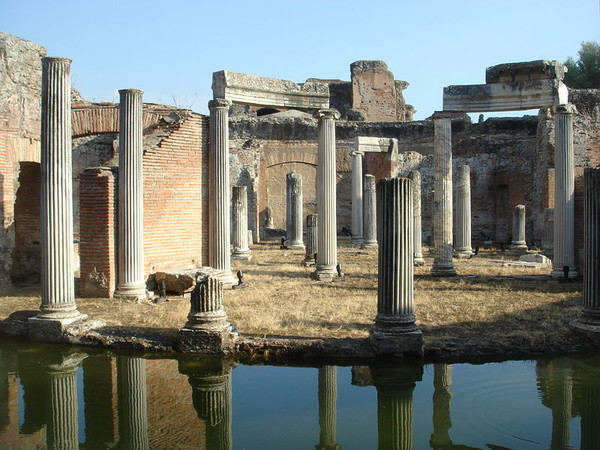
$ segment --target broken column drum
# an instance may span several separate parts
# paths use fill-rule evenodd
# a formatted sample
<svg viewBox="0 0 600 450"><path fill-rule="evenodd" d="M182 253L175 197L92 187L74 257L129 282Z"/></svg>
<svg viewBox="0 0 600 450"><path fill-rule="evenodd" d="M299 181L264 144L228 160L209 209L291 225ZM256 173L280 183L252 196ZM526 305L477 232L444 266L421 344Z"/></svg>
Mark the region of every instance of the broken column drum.
<svg viewBox="0 0 600 450"><path fill-rule="evenodd" d="M303 234L303 204L302 181L301 175L295 172L291 172L286 175L287 204L286 205L286 227L287 247L293 249L304 249Z"/></svg>
<svg viewBox="0 0 600 450"><path fill-rule="evenodd" d="M473 254L471 242L471 197L470 174L470 167L467 165L461 165L458 170L458 177L456 191L457 195L456 204L456 232L455 253L458 258L468 258Z"/></svg>
<svg viewBox="0 0 600 450"><path fill-rule="evenodd" d="M141 300L147 297L144 275L143 228L143 130L142 91L133 89L120 90L119 129L119 160L118 183L118 281L114 296L135 300Z"/></svg>
<svg viewBox="0 0 600 450"><path fill-rule="evenodd" d="M402 354L406 352L422 353L422 333L415 324L413 296L413 200L412 181L408 178L382 179L378 185L379 222L378 294L377 313L374 326L371 331L371 340L375 347L376 353L387 354Z"/></svg>
<svg viewBox="0 0 600 450"><path fill-rule="evenodd" d="M363 163L363 152L361 151L355 150L351 152L352 160L352 230L352 241L356 244L362 244L363 240L363 171L362 167Z"/></svg>
<svg viewBox="0 0 600 450"><path fill-rule="evenodd" d="M436 112L433 116L434 130L434 209L433 213L435 254L431 274L441 276L451 276L456 274L452 258L453 254L452 241L453 235L452 224L453 220L452 201L452 155L451 132L451 113Z"/></svg>
<svg viewBox="0 0 600 450"><path fill-rule="evenodd" d="M513 212L512 239L510 249L515 250L527 250L527 246L525 237L526 209L525 205L516 205Z"/></svg>
<svg viewBox="0 0 600 450"><path fill-rule="evenodd" d="M584 246L584 284L583 288L584 300L582 322L600 327L600 168L586 168L584 172L585 193L584 206L584 225L585 229Z"/></svg>
<svg viewBox="0 0 600 450"><path fill-rule="evenodd" d="M363 199L363 246L369 248L377 248L378 244L377 242L376 199L376 191L375 176L368 174L364 176Z"/></svg>
<svg viewBox="0 0 600 450"><path fill-rule="evenodd" d="M188 316L188 321L184 328L194 330L215 331L219 332L230 328L223 305L223 286L221 281L215 276L202 273L196 274L196 286L191 294L191 307Z"/></svg>
<svg viewBox="0 0 600 450"><path fill-rule="evenodd" d="M214 99L209 102L210 117L209 158L209 265L217 271L221 280L229 284L235 283L237 279L231 274L230 241L230 201L229 194L230 190L229 163L229 145L228 112L231 102L225 99Z"/></svg>
<svg viewBox="0 0 600 450"><path fill-rule="evenodd" d="M236 259L245 260L251 259L251 251L248 244L248 218L247 195L247 186L234 186L232 189L233 224L232 231L232 241L233 247L232 258Z"/></svg>
<svg viewBox="0 0 600 450"><path fill-rule="evenodd" d="M552 277L563 277L563 266L569 266L569 277L576 277L577 273L575 265L574 228L574 159L573 132L573 115L576 111L575 107L570 104L556 106L555 127L555 149L554 153L555 175L554 249Z"/></svg>
<svg viewBox="0 0 600 450"><path fill-rule="evenodd" d="M318 161L316 185L317 199L318 228L317 245L317 255L316 270L313 274L314 279L329 281L333 280L337 273L336 268L337 263L336 190L336 159L335 136L335 120L339 118L339 113L334 109L319 110L315 115L318 120Z"/></svg>
<svg viewBox="0 0 600 450"><path fill-rule="evenodd" d="M37 319L56 319L62 322L69 321L82 317L76 308L74 289L73 254L72 168L70 59L64 58L47 57L42 59L42 97L41 130L41 246L42 253L41 264L41 306Z"/></svg>
<svg viewBox="0 0 600 450"><path fill-rule="evenodd" d="M309 214L306 218L307 235L306 242L306 250L304 264L310 264L314 263L314 255L317 251L317 240L318 218L317 214Z"/></svg>
<svg viewBox="0 0 600 450"><path fill-rule="evenodd" d="M419 266L424 265L425 262L423 257L422 248L422 234L421 201L421 175L419 171L414 170L409 172L409 177L413 183L413 213L414 221L413 226L414 242L413 246L414 256L414 264Z"/></svg>

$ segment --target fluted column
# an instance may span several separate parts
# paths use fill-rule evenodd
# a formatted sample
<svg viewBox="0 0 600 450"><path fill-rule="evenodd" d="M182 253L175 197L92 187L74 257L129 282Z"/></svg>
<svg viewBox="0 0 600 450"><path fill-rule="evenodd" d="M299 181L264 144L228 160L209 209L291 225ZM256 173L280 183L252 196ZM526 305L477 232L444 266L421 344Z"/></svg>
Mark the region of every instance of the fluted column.
<svg viewBox="0 0 600 450"><path fill-rule="evenodd" d="M142 91L133 89L120 90L119 131L118 209L118 281L114 297L139 300L147 298L144 276L143 227L143 128Z"/></svg>
<svg viewBox="0 0 600 450"><path fill-rule="evenodd" d="M319 444L315 446L317 450L333 450L341 448L336 442L337 416L337 368L334 366L323 366L318 369L318 393L320 433Z"/></svg>
<svg viewBox="0 0 600 450"><path fill-rule="evenodd" d="M570 424L572 415L573 389L573 382L571 372L571 364L569 359L556 358L550 363L552 368L555 369L552 374L552 397L550 406L552 411L552 435L550 449L555 450L569 448L570 440Z"/></svg>
<svg viewBox="0 0 600 450"><path fill-rule="evenodd" d="M456 228L455 256L459 258L469 258L473 253L471 243L471 197L470 174L470 167L467 165L461 165L458 170L458 177L456 191L457 195L456 204L456 216L457 214Z"/></svg>
<svg viewBox="0 0 600 450"><path fill-rule="evenodd" d="M42 252L41 271L42 297L38 320L57 319L63 324L82 317L76 307L74 291L73 254L72 168L70 59L65 58L45 57L42 61L42 100L41 123L41 244Z"/></svg>
<svg viewBox="0 0 600 450"><path fill-rule="evenodd" d="M588 324L600 327L600 168L586 168L584 172L585 195L584 202L584 227L585 231L584 244L584 283L583 290L584 296L583 313L581 321Z"/></svg>
<svg viewBox="0 0 600 450"><path fill-rule="evenodd" d="M189 378L189 382L192 388L192 401L198 416L204 423L205 436L207 449L222 450L229 450L233 448L232 429L232 398L231 371L233 362L219 358L205 358L198 360L181 361L179 366L180 372L186 374Z"/></svg>
<svg viewBox="0 0 600 450"><path fill-rule="evenodd" d="M286 173L286 194L287 192L286 217L287 220L286 225L287 247L293 249L304 249L303 234L303 204L302 181L301 175L295 172Z"/></svg>
<svg viewBox="0 0 600 450"><path fill-rule="evenodd" d="M450 405L452 397L450 390L452 382L452 366L447 364L434 364L434 383L433 406L433 433L430 439L430 444L431 448L450 448L452 445L452 441L449 435L449 431L452 425L450 411Z"/></svg>
<svg viewBox="0 0 600 450"><path fill-rule="evenodd" d="M317 212L318 216L317 257L316 270L312 276L318 280L332 281L337 273L336 269L337 261L337 232L336 221L337 217L336 206L336 173L335 120L339 118L339 113L334 109L328 109L317 112L315 116L318 120L318 161L316 187L317 195Z"/></svg>
<svg viewBox="0 0 600 450"><path fill-rule="evenodd" d="M422 335L415 323L413 294L413 200L412 181L408 178L381 179L378 185L379 225L378 294L377 316L371 334L371 338L378 352L385 353L422 352Z"/></svg>
<svg viewBox="0 0 600 450"><path fill-rule="evenodd" d="M232 198L233 216L232 238L233 246L232 258L243 260L251 260L251 251L248 244L248 218L247 195L247 186L234 186Z"/></svg>
<svg viewBox="0 0 600 450"><path fill-rule="evenodd" d="M228 112L231 102L225 99L214 99L209 102L210 117L209 142L209 208L210 212L209 221L209 265L218 271L220 279L225 283L232 284L236 281L231 272L230 245L230 205L229 194L230 190L229 171L229 143Z"/></svg>
<svg viewBox="0 0 600 450"><path fill-rule="evenodd" d="M546 208L544 211L544 224L543 239L541 245L544 254L550 255L551 260L553 257L553 252L554 240L553 236L554 232L554 208Z"/></svg>
<svg viewBox="0 0 600 450"><path fill-rule="evenodd" d="M364 176L363 195L363 246L367 248L378 248L377 237L377 223L376 219L377 215L376 190L375 176L368 174Z"/></svg>
<svg viewBox="0 0 600 450"><path fill-rule="evenodd" d="M356 244L363 244L363 153L362 151L355 150L351 152L352 160L352 241Z"/></svg>
<svg viewBox="0 0 600 450"><path fill-rule="evenodd" d="M318 218L318 214L309 214L306 218L307 235L306 242L306 249L304 263L306 265L310 265L314 264L314 255L317 251L317 240Z"/></svg>
<svg viewBox="0 0 600 450"><path fill-rule="evenodd" d="M120 447L130 449L145 449L149 448L147 399L146 376L146 360L142 358L124 357L120 357L118 361L118 371L120 414L119 413L120 427Z"/></svg>
<svg viewBox="0 0 600 450"><path fill-rule="evenodd" d="M525 205L516 205L513 212L512 237L512 241L510 247L511 250L527 250L527 246L525 236L526 213L526 209Z"/></svg>
<svg viewBox="0 0 600 450"><path fill-rule="evenodd" d="M434 128L434 207L433 211L435 255L431 275L448 276L456 275L452 258L453 221L452 200L452 154L451 131L451 113L436 112L433 116Z"/></svg>
<svg viewBox="0 0 600 450"><path fill-rule="evenodd" d="M572 104L556 106L555 127L555 150L554 154L555 176L554 258L552 276L557 277L564 277L563 266L569 266L569 277L576 277L574 235L574 166L573 125L573 114L577 112Z"/></svg>
<svg viewBox="0 0 600 450"><path fill-rule="evenodd" d="M422 232L421 201L421 175L419 171L414 170L409 172L409 177L413 183L413 226L414 244L413 242L414 265L420 266L425 264L422 251Z"/></svg>

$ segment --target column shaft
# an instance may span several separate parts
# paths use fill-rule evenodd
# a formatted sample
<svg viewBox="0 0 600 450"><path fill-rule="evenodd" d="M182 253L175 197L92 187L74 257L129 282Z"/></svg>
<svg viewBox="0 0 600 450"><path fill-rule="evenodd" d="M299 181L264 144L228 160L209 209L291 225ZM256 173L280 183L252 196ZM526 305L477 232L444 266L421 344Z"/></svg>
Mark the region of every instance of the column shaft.
<svg viewBox="0 0 600 450"><path fill-rule="evenodd" d="M234 283L235 279L231 273L230 244L230 201L229 194L230 190L229 171L229 143L228 112L231 102L224 99L215 99L209 102L210 117L209 150L209 208L210 212L209 225L209 265L218 271L222 280L227 283Z"/></svg>
<svg viewBox="0 0 600 450"><path fill-rule="evenodd" d="M600 326L600 168L586 168L584 174L585 191L584 208L584 225L585 229L584 246L584 284L583 288L584 296L583 314L582 321L593 325Z"/></svg>
<svg viewBox="0 0 600 450"><path fill-rule="evenodd" d="M307 233L306 244L306 250L304 264L309 265L314 264L314 255L317 251L317 240L318 218L317 214L309 214L306 218Z"/></svg>
<svg viewBox="0 0 600 450"><path fill-rule="evenodd" d="M77 394L76 369L63 372L57 372L51 371L49 375L49 389L48 422L47 440L48 448L59 449L79 449L78 422L78 411Z"/></svg>
<svg viewBox="0 0 600 450"><path fill-rule="evenodd" d="M41 171L41 241L42 253L41 268L42 298L39 319L71 319L81 316L76 308L74 292L73 249L72 173L70 60L66 58L53 58L47 57L42 59Z"/></svg>
<svg viewBox="0 0 600 450"><path fill-rule="evenodd" d="M553 259L553 250L554 240L553 236L554 232L554 208L546 208L544 211L544 232L543 239L541 245L542 249L546 255Z"/></svg>
<svg viewBox="0 0 600 450"><path fill-rule="evenodd" d="M377 215L375 176L368 174L364 176L363 201L363 246L369 248L377 248L377 223L376 219Z"/></svg>
<svg viewBox="0 0 600 450"><path fill-rule="evenodd" d="M234 186L232 198L233 216L232 238L233 246L232 258L236 259L249 260L251 257L251 251L248 244L248 218L247 195L247 186Z"/></svg>
<svg viewBox="0 0 600 450"><path fill-rule="evenodd" d="M574 105L561 105L556 108L555 127L555 150L554 154L555 174L554 258L552 275L556 277L563 277L563 266L569 266L569 277L577 276L575 265L574 226L574 157L573 134L573 115L576 111Z"/></svg>
<svg viewBox="0 0 600 450"><path fill-rule="evenodd" d="M527 250L526 238L525 234L526 214L526 209L525 205L518 205L514 207L513 215L512 236L512 240L510 248L513 250Z"/></svg>
<svg viewBox="0 0 600 450"><path fill-rule="evenodd" d="M301 175L295 172L291 172L286 175L287 202L286 207L286 215L287 221L286 225L287 243L288 248L295 249L304 249L303 234L303 204L302 181Z"/></svg>
<svg viewBox="0 0 600 450"><path fill-rule="evenodd" d="M146 360L142 358L125 357L121 357L118 362L119 390L120 408L121 414L119 414L121 429L121 436L120 443L124 448L133 449L145 449L149 448L147 401L146 374Z"/></svg>
<svg viewBox="0 0 600 450"><path fill-rule="evenodd" d="M337 415L337 368L334 366L323 366L318 369L318 391L319 413L320 436L319 443L316 447L318 449L335 449L337 444L336 441Z"/></svg>
<svg viewBox="0 0 600 450"><path fill-rule="evenodd" d="M414 170L409 172L409 177L413 183L413 193L414 197L413 202L413 229L414 241L413 245L414 257L414 264L419 266L424 265L425 262L423 257L422 248L422 234L421 201L421 175L419 171Z"/></svg>
<svg viewBox="0 0 600 450"><path fill-rule="evenodd" d="M363 152L354 150L351 154L353 156L352 165L352 241L357 244L363 244L363 161Z"/></svg>
<svg viewBox="0 0 600 450"><path fill-rule="evenodd" d="M316 187L317 195L318 230L317 243L317 265L313 277L319 280L333 280L336 274L337 256L337 239L336 186L336 164L335 131L335 120L340 117L336 109L320 110L316 115L318 119L318 161Z"/></svg>
<svg viewBox="0 0 600 450"><path fill-rule="evenodd" d="M456 204L456 231L455 256L459 258L469 258L473 253L471 243L471 198L470 175L470 168L467 164L459 167L456 191L457 195Z"/></svg>
<svg viewBox="0 0 600 450"><path fill-rule="evenodd" d="M143 131L142 91L133 89L120 90L119 133L118 207L118 282L114 296L137 300L146 298L146 287L144 278L143 221Z"/></svg>
<svg viewBox="0 0 600 450"><path fill-rule="evenodd" d="M452 260L452 242L453 234L452 225L453 221L452 200L452 154L451 131L451 118L448 114L438 113L433 115L434 129L434 163L435 167L434 178L434 236L435 254L433 266L431 271L431 275L448 276L456 274Z"/></svg>

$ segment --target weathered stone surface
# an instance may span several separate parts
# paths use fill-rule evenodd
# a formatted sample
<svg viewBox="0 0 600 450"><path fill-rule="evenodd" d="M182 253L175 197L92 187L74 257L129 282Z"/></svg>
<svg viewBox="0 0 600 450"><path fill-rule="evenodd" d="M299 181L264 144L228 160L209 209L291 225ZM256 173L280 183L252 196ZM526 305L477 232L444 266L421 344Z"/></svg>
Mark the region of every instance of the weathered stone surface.
<svg viewBox="0 0 600 450"><path fill-rule="evenodd" d="M526 254L522 255L519 257L519 261L526 262L536 263L542 265L550 265L553 263L552 262L549 258L544 255L540 254L533 254L529 253L531 254Z"/></svg>
<svg viewBox="0 0 600 450"><path fill-rule="evenodd" d="M538 60L525 62L507 63L491 66L486 69L486 83L512 83L522 81L549 79L563 80L565 74L567 70L566 66L561 62L553 60Z"/></svg>
<svg viewBox="0 0 600 450"><path fill-rule="evenodd" d="M195 275L198 271L198 268L183 268L181 269L171 269L168 271L160 271L155 273L155 280L157 285L160 285L160 283L165 282L167 292L173 292L179 294L190 292L195 288Z"/></svg>
<svg viewBox="0 0 600 450"><path fill-rule="evenodd" d="M212 88L214 98L223 98L238 103L269 106L298 108L319 110L329 107L329 90L327 84L308 82L300 85L290 81L263 77L233 72L225 70L213 73L213 81Z"/></svg>

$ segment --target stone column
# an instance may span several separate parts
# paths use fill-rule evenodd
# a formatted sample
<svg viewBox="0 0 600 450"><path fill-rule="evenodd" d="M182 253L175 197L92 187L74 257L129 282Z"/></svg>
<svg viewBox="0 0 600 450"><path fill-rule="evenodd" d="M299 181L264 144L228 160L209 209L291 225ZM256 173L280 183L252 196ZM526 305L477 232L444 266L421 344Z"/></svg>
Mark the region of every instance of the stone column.
<svg viewBox="0 0 600 450"><path fill-rule="evenodd" d="M147 298L146 286L144 278L144 257L143 246L144 242L143 219L143 128L142 91L133 89L120 90L119 131L118 209L118 281L114 296L134 300L139 300Z"/></svg>
<svg viewBox="0 0 600 450"><path fill-rule="evenodd" d="M313 279L331 281L336 277L337 255L337 232L336 221L337 217L336 206L336 159L335 120L339 118L339 113L334 109L319 110L315 115L318 120L318 161L316 187L317 195L318 230L317 243L317 259L316 270L313 274Z"/></svg>
<svg viewBox="0 0 600 450"><path fill-rule="evenodd" d="M363 157L364 153L361 151L355 150L351 152L352 160L352 241L356 244L362 245L363 241L363 162Z"/></svg>
<svg viewBox="0 0 600 450"><path fill-rule="evenodd" d="M544 232L541 247L545 255L549 256L552 260L553 256L553 251L554 239L553 235L554 227L554 208L546 208L544 211Z"/></svg>
<svg viewBox="0 0 600 450"><path fill-rule="evenodd" d="M419 171L414 170L409 172L409 177L413 183L413 193L414 197L413 202L413 218L414 216L413 224L414 242L413 246L414 256L414 265L421 266L425 263L422 252L422 242L421 207L421 175Z"/></svg>
<svg viewBox="0 0 600 450"><path fill-rule="evenodd" d="M430 444L431 448L451 448L452 442L449 432L452 425L450 411L450 405L452 397L450 390L452 382L452 366L445 364L434 364L434 374L433 415L433 433L430 439Z"/></svg>
<svg viewBox="0 0 600 450"><path fill-rule="evenodd" d="M303 206L302 179L301 175L295 172L291 172L286 175L287 203L286 206L286 223L287 247L291 249L300 249L304 250L303 235Z"/></svg>
<svg viewBox="0 0 600 450"><path fill-rule="evenodd" d="M577 273L575 265L574 226L574 157L573 134L573 115L577 111L572 104L556 106L555 117L555 150L554 154L555 178L554 252L553 269L551 276L556 277L564 277L563 266L569 266L569 277L576 277Z"/></svg>
<svg viewBox="0 0 600 450"><path fill-rule="evenodd" d="M274 224L273 217L272 209L270 206L266 206L265 209L264 217L265 221L265 228L271 229L274 228Z"/></svg>
<svg viewBox="0 0 600 450"><path fill-rule="evenodd" d="M334 366L323 366L318 369L318 394L320 434L319 443L315 446L317 450L334 450L342 448L336 442L337 414L337 368Z"/></svg>
<svg viewBox="0 0 600 450"><path fill-rule="evenodd" d="M552 378L551 408L552 412L552 428L551 449L562 449L569 448L570 438L570 425L572 414L572 409L573 395L572 391L573 385L571 373L570 359L556 358L550 364L553 369Z"/></svg>
<svg viewBox="0 0 600 450"><path fill-rule="evenodd" d="M385 354L422 353L422 333L415 324L413 301L413 201L412 181L408 178L381 179L378 185L379 223L381 227L379 231L378 290L378 303L375 324L371 332L371 338L376 352Z"/></svg>
<svg viewBox="0 0 600 450"><path fill-rule="evenodd" d="M527 246L525 236L526 210L525 205L517 205L514 209L513 214L512 237L512 241L510 247L511 250L515 250L520 251L527 250Z"/></svg>
<svg viewBox="0 0 600 450"><path fill-rule="evenodd" d="M229 141L228 112L231 102L225 99L214 99L209 102L210 117L209 138L209 209L210 213L209 220L209 265L216 270L223 283L233 284L237 281L231 272L230 245L230 203L229 194L230 190L229 165Z"/></svg>
<svg viewBox="0 0 600 450"><path fill-rule="evenodd" d="M458 172L458 180L456 190L457 195L456 204L456 212L457 216L456 225L456 232L455 255L458 258L469 258L473 253L471 243L471 198L470 175L470 168L467 164L459 167Z"/></svg>
<svg viewBox="0 0 600 450"><path fill-rule="evenodd" d="M130 449L145 449L150 448L148 430L147 392L146 383L146 360L142 358L126 357L120 357L118 360L118 381L120 412L119 416L120 426L120 447Z"/></svg>
<svg viewBox="0 0 600 450"><path fill-rule="evenodd" d="M61 355L58 360L49 364L44 363L47 379L47 404L46 408L47 422L46 440L48 448L59 449L79 449L78 423L77 378L77 370L85 355L76 353L66 356Z"/></svg>
<svg viewBox="0 0 600 450"><path fill-rule="evenodd" d="M234 186L233 189L232 203L233 211L233 226L232 235L233 247L232 258L242 260L251 260L251 251L248 244L248 219L247 196L247 186Z"/></svg>
<svg viewBox="0 0 600 450"><path fill-rule="evenodd" d="M306 251L305 255L304 264L308 266L314 264L314 255L317 251L317 240L318 218L317 214L309 214L306 218L307 233L306 246Z"/></svg>
<svg viewBox="0 0 600 450"><path fill-rule="evenodd" d="M195 276L195 287L191 294L191 305L187 323L179 332L178 346L180 350L197 353L201 352L222 354L225 347L231 344L237 335L233 332L232 326L228 321L223 305L223 284L217 276L199 272Z"/></svg>
<svg viewBox="0 0 600 450"><path fill-rule="evenodd" d="M29 319L31 324L54 322L61 326L85 317L76 308L74 289L73 254L72 166L70 58L44 57L42 61L41 157L41 245L42 251L41 266L41 302L40 311L37 317Z"/></svg>
<svg viewBox="0 0 600 450"><path fill-rule="evenodd" d="M179 371L189 377L189 382L192 388L192 402L198 416L204 423L206 449L229 450L233 448L232 429L232 397L231 372L234 362L221 358L203 358L195 360L183 360L179 362Z"/></svg>
<svg viewBox="0 0 600 450"><path fill-rule="evenodd" d="M583 313L581 321L590 325L597 327L596 332L600 332L600 168L586 168L584 172L585 195L584 202L584 227L585 231L584 244L584 284L583 288L584 298Z"/></svg>
<svg viewBox="0 0 600 450"><path fill-rule="evenodd" d="M434 129L434 164L435 168L434 177L434 209L433 214L435 255L431 274L439 276L451 276L456 274L452 258L453 221L452 200L452 154L451 131L451 113L437 112L433 115Z"/></svg>
<svg viewBox="0 0 600 450"><path fill-rule="evenodd" d="M376 219L377 215L376 196L376 191L375 176L368 174L364 176L363 201L363 246L366 248L378 248L377 237L377 223Z"/></svg>

